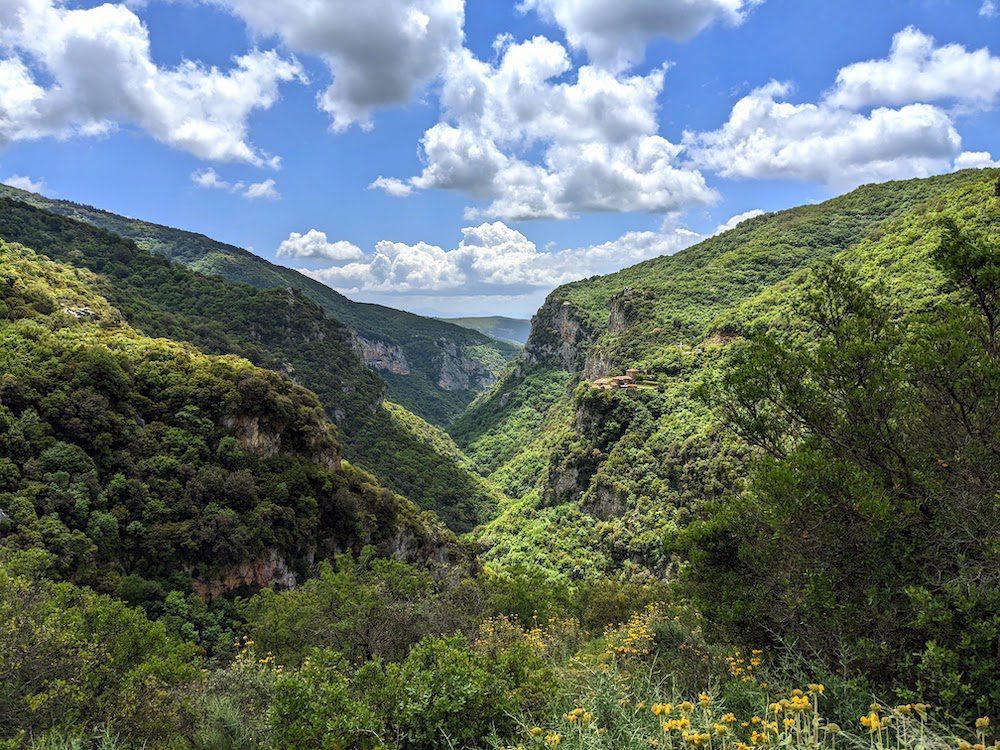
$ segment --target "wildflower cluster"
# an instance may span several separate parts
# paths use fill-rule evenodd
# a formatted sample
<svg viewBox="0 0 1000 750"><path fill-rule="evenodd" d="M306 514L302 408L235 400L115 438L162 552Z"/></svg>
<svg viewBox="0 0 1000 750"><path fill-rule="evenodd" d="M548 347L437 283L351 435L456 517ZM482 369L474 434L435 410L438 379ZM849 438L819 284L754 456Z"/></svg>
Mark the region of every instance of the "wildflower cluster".
<svg viewBox="0 0 1000 750"><path fill-rule="evenodd" d="M763 663L762 655L763 651L755 649L751 651L748 659L740 650L735 650L732 654L726 657L727 666L732 676L742 682L749 683L756 682L757 678L756 673Z"/></svg>
<svg viewBox="0 0 1000 750"><path fill-rule="evenodd" d="M575 723L579 722L581 725L588 726L593 722L594 717L592 713L581 707L578 707L563 715L564 720L570 723Z"/></svg>
<svg viewBox="0 0 1000 750"><path fill-rule="evenodd" d="M987 745L987 736L989 732L990 722L990 716L983 716L975 720L975 730L976 742L972 743L966 740L955 740L959 750L1000 750L1000 739L995 739L992 745Z"/></svg>
<svg viewBox="0 0 1000 750"><path fill-rule="evenodd" d="M488 652L497 648L509 648L516 645L526 645L539 656L545 655L558 660L564 656L563 652L575 648L583 634L576 620L553 617L543 623L536 622L530 627L525 627L517 617L503 615L487 619L481 623L475 643L477 650Z"/></svg>
<svg viewBox="0 0 1000 750"><path fill-rule="evenodd" d="M628 659L642 657L649 654L655 637L653 627L654 623L662 619L664 615L662 605L655 603L649 605L641 612L635 614L621 627L607 629L605 633L606 647L606 656Z"/></svg>

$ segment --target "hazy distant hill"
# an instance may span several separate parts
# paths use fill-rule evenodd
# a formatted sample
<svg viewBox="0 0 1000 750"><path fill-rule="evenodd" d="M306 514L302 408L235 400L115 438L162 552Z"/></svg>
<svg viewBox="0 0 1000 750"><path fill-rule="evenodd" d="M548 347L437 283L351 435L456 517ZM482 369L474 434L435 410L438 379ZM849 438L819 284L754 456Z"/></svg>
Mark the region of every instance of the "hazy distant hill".
<svg viewBox="0 0 1000 750"><path fill-rule="evenodd" d="M531 326L531 321L526 319L519 319L500 316L485 316L479 317L441 318L441 320L478 331L491 337L524 345L527 340Z"/></svg>

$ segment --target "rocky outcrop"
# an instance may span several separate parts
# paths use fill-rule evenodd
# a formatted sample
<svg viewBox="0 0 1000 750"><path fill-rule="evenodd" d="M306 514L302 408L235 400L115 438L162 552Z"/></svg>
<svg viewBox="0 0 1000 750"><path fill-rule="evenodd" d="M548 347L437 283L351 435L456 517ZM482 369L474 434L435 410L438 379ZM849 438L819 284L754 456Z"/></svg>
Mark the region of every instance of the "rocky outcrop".
<svg viewBox="0 0 1000 750"><path fill-rule="evenodd" d="M654 298L651 290L626 287L611 297L609 304L609 312L608 333L615 334L625 334L638 322L654 315L653 304Z"/></svg>
<svg viewBox="0 0 1000 750"><path fill-rule="evenodd" d="M453 340L441 338L437 342L441 358L438 381L438 387L447 391L474 390L484 390L492 386L496 379L495 375L479 361L464 354Z"/></svg>
<svg viewBox="0 0 1000 750"><path fill-rule="evenodd" d="M517 369L521 375L539 365L548 365L573 373L580 372L584 367L588 348L598 334L570 302L550 296L532 319L531 331Z"/></svg>
<svg viewBox="0 0 1000 750"><path fill-rule="evenodd" d="M190 570L192 586L196 594L204 601L210 601L219 597L242 592L255 592L266 587L279 588L292 588L297 584L296 577L276 550L270 550L256 559L208 574Z"/></svg>
<svg viewBox="0 0 1000 750"><path fill-rule="evenodd" d="M583 512L605 521L622 516L627 508L625 502L614 487L595 481L588 491L583 495L581 506Z"/></svg>
<svg viewBox="0 0 1000 750"><path fill-rule="evenodd" d="M305 456L314 462L331 470L338 470L341 465L339 451L331 433L320 424L315 426L305 445L289 445L284 439L286 426L283 422L258 415L243 414L224 416L220 425L234 436L244 450L264 458L270 458L282 450Z"/></svg>
<svg viewBox="0 0 1000 750"><path fill-rule="evenodd" d="M233 435L244 450L264 458L269 458L278 453L281 447L281 434L283 430L276 426L262 427L262 417L253 415L231 415L223 418L222 427Z"/></svg>
<svg viewBox="0 0 1000 750"><path fill-rule="evenodd" d="M366 366L374 370L387 372L398 375L409 375L411 371L410 366L401 347L381 340L369 339L355 334L352 339L352 346Z"/></svg>

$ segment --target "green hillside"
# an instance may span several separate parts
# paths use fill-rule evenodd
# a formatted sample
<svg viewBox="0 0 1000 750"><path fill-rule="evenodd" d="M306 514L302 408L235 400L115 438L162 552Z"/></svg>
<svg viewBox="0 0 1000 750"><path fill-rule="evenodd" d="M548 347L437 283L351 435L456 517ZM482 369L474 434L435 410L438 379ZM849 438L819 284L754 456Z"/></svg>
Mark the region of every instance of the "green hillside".
<svg viewBox="0 0 1000 750"><path fill-rule="evenodd" d="M331 317L346 324L356 335L369 363L386 379L390 398L434 424L444 427L481 391L488 387L517 351L517 347L461 326L373 304L357 303L296 271L271 263L243 249L213 240L206 236L119 216L102 210L67 201L55 200L0 184L0 195L36 205L50 212L83 221L133 241L141 248L177 261L197 271L261 289L294 289L317 304Z"/></svg>
<svg viewBox="0 0 1000 750"><path fill-rule="evenodd" d="M523 345L527 340L530 330L531 324L529 320L511 318L502 316L484 316L477 317L442 318L442 320L467 328L478 331L494 338Z"/></svg>
<svg viewBox="0 0 1000 750"><path fill-rule="evenodd" d="M347 329L295 291L243 286L191 270L99 229L13 201L0 201L0 228L37 244L58 261L0 240L0 747L15 750L205 750L216 748L639 750L645 748L768 750L988 750L996 737L990 718L1000 703L1000 449L1000 169L864 187L827 203L761 217L680 254L556 290L536 316L526 348L494 390L479 397L449 436L382 395L380 381L351 357ZM456 529L488 519L463 540L340 456L344 450L433 503ZM292 378L314 377L323 361L332 374L319 396Z"/></svg>
<svg viewBox="0 0 1000 750"><path fill-rule="evenodd" d="M1000 700L999 686L984 677L990 641L999 634L1000 464L996 463L1000 369L1000 170L972 170L933 178L867 186L825 203L759 217L674 256L658 258L609 276L570 284L554 291L539 314L521 359L493 391L479 399L452 429L457 442L513 500L477 534L497 570L538 565L556 579L586 578L600 571L678 580L704 614L731 636L753 632L758 642L787 637L823 661L895 680L914 679L920 693L973 690L990 683L987 702ZM634 367L632 387L598 387L602 378L621 374ZM971 616L984 628L977 637L962 631Z"/></svg>
<svg viewBox="0 0 1000 750"><path fill-rule="evenodd" d="M423 508L436 511L454 529L466 532L491 513L497 504L497 494L454 451L439 452L444 437L430 424L414 431L404 409L386 409L380 406L387 386L360 361L352 348L351 332L300 291L283 288L261 289L198 273L109 232L8 198L0 198L0 237L26 245L58 261L96 272L99 290L130 323L149 335L189 342L209 353L241 355L262 367L286 373L317 394L328 416L338 424L346 457L378 475L386 486L409 497Z"/></svg>
<svg viewBox="0 0 1000 750"><path fill-rule="evenodd" d="M0 495L3 530L0 558L26 560L33 571L116 595L158 616L171 599L182 604L193 593L206 602L270 585L288 586L311 575L314 558L373 544L383 555L399 554L417 561L444 560L459 550L455 539L434 517L378 485L371 476L342 462L336 433L315 395L286 377L234 356L209 356L186 344L141 334L122 318L122 312L97 292L103 282L89 272L52 262L19 245L2 242L0 248ZM187 629L209 649L228 644L225 608L192 613ZM410 537L404 550L398 540Z"/></svg>
<svg viewBox="0 0 1000 750"><path fill-rule="evenodd" d="M838 256L865 276L882 280L907 309L916 309L938 296L942 277L926 262L936 217L995 208L996 170L961 172L934 178L865 186L831 201L758 217L675 255L654 259L611 275L569 284L554 291L540 310L521 358L492 391L480 397L450 430L456 441L504 491L516 499L482 533L492 549L486 557L505 564L534 562L569 575L586 575L588 570L637 566L668 575L676 563L671 541L704 502L734 492L742 483L749 449L718 423L696 390L723 368L730 342L763 326L789 320L789 300L810 266ZM598 377L620 374L634 366L649 385L630 391L597 391L585 383Z"/></svg>

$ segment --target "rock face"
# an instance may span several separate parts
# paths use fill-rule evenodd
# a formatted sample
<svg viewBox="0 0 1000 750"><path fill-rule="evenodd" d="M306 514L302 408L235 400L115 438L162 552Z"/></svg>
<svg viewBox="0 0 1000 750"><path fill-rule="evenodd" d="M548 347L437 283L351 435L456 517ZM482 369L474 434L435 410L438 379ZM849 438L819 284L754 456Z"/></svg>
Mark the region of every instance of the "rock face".
<svg viewBox="0 0 1000 750"><path fill-rule="evenodd" d="M572 373L580 372L584 367L588 347L596 337L596 332L572 304L550 296L532 319L531 331L518 366L519 374L525 374L531 369L542 364L554 366Z"/></svg>
<svg viewBox="0 0 1000 750"><path fill-rule="evenodd" d="M293 588L297 582L294 574L277 551L271 549L258 558L248 562L226 568L210 576L199 577L198 571L191 571L193 588L196 594L204 601L210 601L216 598L241 591L254 592L266 587L281 588Z"/></svg>
<svg viewBox="0 0 1000 750"><path fill-rule="evenodd" d="M437 341L441 354L441 362L437 386L446 391L475 390L484 390L492 386L496 379L493 373L480 362L465 355L454 341L442 338Z"/></svg>
<svg viewBox="0 0 1000 750"><path fill-rule="evenodd" d="M625 287L610 298L609 305L609 312L608 333L615 334L624 334L637 322L646 317L650 317L654 314L653 307L653 294L650 290Z"/></svg>
<svg viewBox="0 0 1000 750"><path fill-rule="evenodd" d="M383 371L398 375L409 375L411 370L404 353L400 346L379 340L374 340L355 335L353 339L353 347L367 367L379 371Z"/></svg>
<svg viewBox="0 0 1000 750"><path fill-rule="evenodd" d="M305 446L288 445L283 440L286 425L282 422L257 415L230 415L222 419L222 427L232 434L244 450L264 458L269 458L275 455L281 450L305 455L314 462L331 470L338 470L342 465L337 445L331 434L318 425Z"/></svg>

